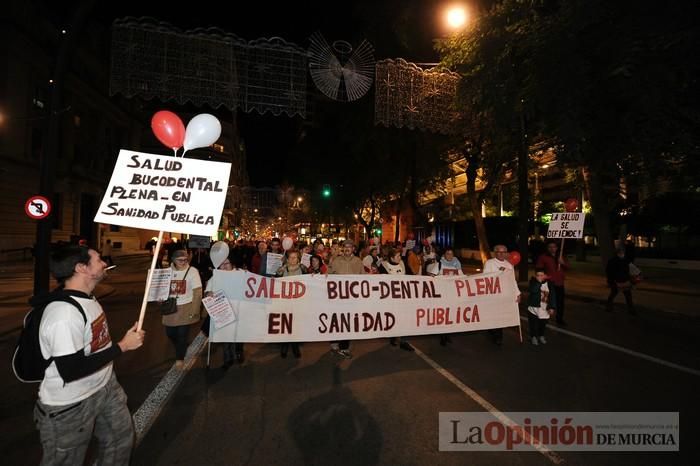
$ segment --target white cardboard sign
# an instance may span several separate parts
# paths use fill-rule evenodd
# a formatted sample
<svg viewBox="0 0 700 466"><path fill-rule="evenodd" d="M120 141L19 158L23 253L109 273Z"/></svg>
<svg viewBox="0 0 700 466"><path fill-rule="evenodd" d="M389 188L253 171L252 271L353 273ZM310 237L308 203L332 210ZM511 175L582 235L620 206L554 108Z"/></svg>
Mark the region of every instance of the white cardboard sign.
<svg viewBox="0 0 700 466"><path fill-rule="evenodd" d="M216 291L210 296L205 297L201 300L204 306L209 315L210 315L216 329L219 329L236 321L235 313L229 301L224 294L223 291Z"/></svg>
<svg viewBox="0 0 700 466"><path fill-rule="evenodd" d="M218 230L227 190L231 164L226 163L134 152L122 149L104 197L95 217L94 222L139 228L210 236Z"/></svg>
<svg viewBox="0 0 700 466"><path fill-rule="evenodd" d="M552 213L550 222L547 234L547 238L582 238L585 218L585 213L581 212L565 212L563 213Z"/></svg>
<svg viewBox="0 0 700 466"><path fill-rule="evenodd" d="M149 302L162 301L166 300L169 296L170 292L170 285L172 277L172 267L162 268L153 269L153 273L151 279L151 286L149 290L148 299Z"/></svg>

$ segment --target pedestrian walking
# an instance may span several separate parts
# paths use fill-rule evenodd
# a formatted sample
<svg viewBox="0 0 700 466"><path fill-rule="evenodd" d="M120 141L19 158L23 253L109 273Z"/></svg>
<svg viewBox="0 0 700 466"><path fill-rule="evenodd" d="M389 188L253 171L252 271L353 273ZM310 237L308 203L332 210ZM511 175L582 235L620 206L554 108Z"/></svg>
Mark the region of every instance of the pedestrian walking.
<svg viewBox="0 0 700 466"><path fill-rule="evenodd" d="M387 260L382 262L382 263L379 267L379 274L401 275L405 275L406 271L404 263L401 258L401 250L391 249ZM415 350L406 337L393 337L389 339L392 346L397 346L397 339L400 348L406 351L415 351Z"/></svg>
<svg viewBox="0 0 700 466"><path fill-rule="evenodd" d="M177 312L162 316L162 322L165 327L166 334L174 346L176 359L175 368L183 369L187 346L187 341L191 325L199 322L202 294L202 285L199 273L195 268L189 265L189 259L187 251L181 249L173 252L172 257L172 273L170 297L176 298Z"/></svg>
<svg viewBox="0 0 700 466"><path fill-rule="evenodd" d="M549 286L555 293L557 301L556 304L556 323L561 326L568 325L564 319L565 303L565 273L569 267L568 261L563 256L560 252L556 241L547 242L546 253L540 255L537 260L535 266L537 268L543 268L548 278Z"/></svg>
<svg viewBox="0 0 700 466"><path fill-rule="evenodd" d="M363 264L359 257L354 255L355 244L350 239L343 242L342 254L335 256L328 267L328 274L363 274L365 273ZM347 359L353 358L349 348L350 344L348 340L331 343L331 351L338 355Z"/></svg>
<svg viewBox="0 0 700 466"><path fill-rule="evenodd" d="M606 269L606 276L608 285L610 289L606 304L606 311L612 312L614 299L621 290L623 294L626 302L628 312L633 315L637 314L633 303L632 294L633 285L630 270L630 261L625 255L625 248L621 246L616 249L616 255L609 260Z"/></svg>
<svg viewBox="0 0 700 466"><path fill-rule="evenodd" d="M39 343L43 358L50 361L39 388L39 397L34 410L34 419L39 432L43 452L41 465L82 465L93 434L97 439L97 452L95 463L103 466L128 465L134 439L133 422L126 403L127 398L113 371L113 361L124 352L137 349L143 344L145 333L134 324L117 344L112 343L104 310L92 294L96 286L106 275L106 265L97 251L84 246L70 245L56 250L51 256L50 269L63 292L70 295L80 306L80 311L72 304L62 301L51 302L45 307L39 328ZM35 308L42 298L35 298L32 303Z"/></svg>
<svg viewBox="0 0 700 466"><path fill-rule="evenodd" d="M281 277L298 276L307 273L307 269L300 261L300 251L293 249L291 249L286 252L286 263L278 269L277 276ZM280 354L281 358L286 358L288 353L290 345L295 358L301 358L300 345L298 342L285 343L287 342L281 344L280 349Z"/></svg>
<svg viewBox="0 0 700 466"><path fill-rule="evenodd" d="M520 303L520 291L518 287L513 265L507 260L508 256L508 250L506 246L498 243L494 248L495 257L487 260L484 265L484 273L493 273L507 271L513 274L514 282L514 292L516 296L516 302ZM499 346L502 345L503 337L503 329L493 329L489 331L494 343Z"/></svg>
<svg viewBox="0 0 700 466"><path fill-rule="evenodd" d="M236 361L240 364L243 364L245 360L244 353L244 343L237 343L227 342L223 344L223 355L224 361L222 367L224 371L229 369ZM241 256L235 249L231 249L227 258L219 265L218 270L228 271L232 271L241 269L243 264ZM213 281L211 278L207 283L204 296L212 296L216 290L213 289ZM202 329L208 337L211 318L208 314L203 322Z"/></svg>
<svg viewBox="0 0 700 466"><path fill-rule="evenodd" d="M556 305L556 293L555 289L549 287L548 278L543 268L538 268L529 283L528 291L529 291L527 302L528 310L529 330L532 344L535 345L548 343L544 334L548 320L555 313Z"/></svg>

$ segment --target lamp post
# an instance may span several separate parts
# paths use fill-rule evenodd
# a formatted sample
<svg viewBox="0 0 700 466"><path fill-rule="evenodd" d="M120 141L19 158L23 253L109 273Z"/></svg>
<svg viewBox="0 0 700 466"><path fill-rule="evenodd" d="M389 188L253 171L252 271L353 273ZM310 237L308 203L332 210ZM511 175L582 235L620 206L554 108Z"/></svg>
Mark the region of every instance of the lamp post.
<svg viewBox="0 0 700 466"><path fill-rule="evenodd" d="M83 0L78 5L73 15L71 23L73 29L63 33L61 43L56 55L51 83L46 133L46 144L41 154L39 163L40 179L40 194L51 199L54 193L54 160L58 157L59 147L61 108L63 99L64 81L70 65L70 61L77 45L78 37L94 5L97 0ZM50 284L49 267L49 258L52 228L52 217L37 221L35 254L34 291L35 296L48 290Z"/></svg>
<svg viewBox="0 0 700 466"><path fill-rule="evenodd" d="M538 223L539 213L539 209L542 203L541 198L541 190L539 180L539 174L548 168L549 168L549 164L543 164L543 165L536 167L534 172L535 178L534 194L533 207L533 211L534 233L535 239L539 239L539 227Z"/></svg>

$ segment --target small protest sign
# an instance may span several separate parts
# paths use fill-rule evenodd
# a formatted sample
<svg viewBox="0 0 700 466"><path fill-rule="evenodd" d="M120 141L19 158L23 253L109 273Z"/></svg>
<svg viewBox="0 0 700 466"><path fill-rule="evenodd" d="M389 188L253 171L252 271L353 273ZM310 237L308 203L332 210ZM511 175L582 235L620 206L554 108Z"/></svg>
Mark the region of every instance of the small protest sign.
<svg viewBox="0 0 700 466"><path fill-rule="evenodd" d="M266 269L268 275L274 275L277 271L282 265L284 256L281 254L272 253L268 252L266 256L267 256Z"/></svg>
<svg viewBox="0 0 700 466"><path fill-rule="evenodd" d="M211 242L211 237L209 236L191 235L188 241L188 248L191 249L202 248L206 249L210 248Z"/></svg>
<svg viewBox="0 0 700 466"><path fill-rule="evenodd" d="M165 300L169 297L172 274L172 268L159 269L154 269L151 279L151 284L148 295L148 302L162 301Z"/></svg>
<svg viewBox="0 0 700 466"><path fill-rule="evenodd" d="M106 192L95 218L95 222L139 228L210 236L218 230L227 190L231 164L226 163L174 157L121 150Z"/></svg>
<svg viewBox="0 0 700 466"><path fill-rule="evenodd" d="M302 256L301 260L301 264L308 268L310 265L311 254L307 253L304 253Z"/></svg>
<svg viewBox="0 0 700 466"><path fill-rule="evenodd" d="M202 300L203 305L213 321L215 328L219 329L236 321L235 313L228 300L222 291L213 292L213 295L204 297Z"/></svg>
<svg viewBox="0 0 700 466"><path fill-rule="evenodd" d="M582 238L585 219L585 213L579 212L567 212L563 213L552 213L550 222L547 234L547 238L560 238L564 239L569 238Z"/></svg>

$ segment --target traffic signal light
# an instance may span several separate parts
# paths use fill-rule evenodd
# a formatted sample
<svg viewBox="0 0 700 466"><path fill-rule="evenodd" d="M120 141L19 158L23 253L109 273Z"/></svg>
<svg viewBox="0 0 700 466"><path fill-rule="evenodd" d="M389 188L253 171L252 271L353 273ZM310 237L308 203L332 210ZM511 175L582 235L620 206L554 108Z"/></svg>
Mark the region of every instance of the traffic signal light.
<svg viewBox="0 0 700 466"><path fill-rule="evenodd" d="M329 184L324 184L323 186L322 193L323 197L330 197L331 193L331 189Z"/></svg>

